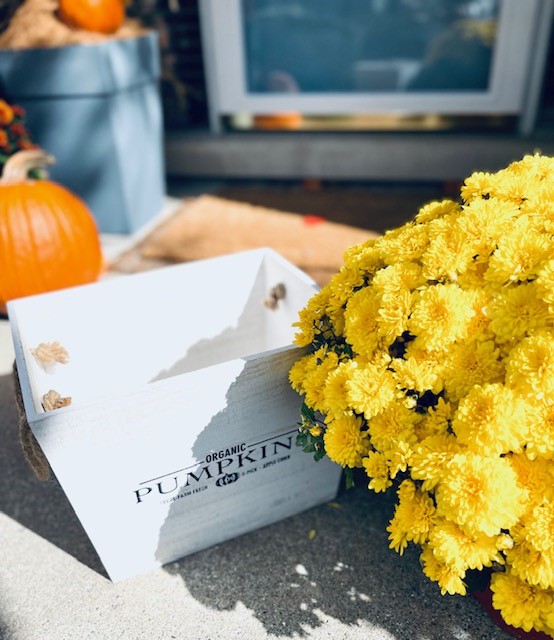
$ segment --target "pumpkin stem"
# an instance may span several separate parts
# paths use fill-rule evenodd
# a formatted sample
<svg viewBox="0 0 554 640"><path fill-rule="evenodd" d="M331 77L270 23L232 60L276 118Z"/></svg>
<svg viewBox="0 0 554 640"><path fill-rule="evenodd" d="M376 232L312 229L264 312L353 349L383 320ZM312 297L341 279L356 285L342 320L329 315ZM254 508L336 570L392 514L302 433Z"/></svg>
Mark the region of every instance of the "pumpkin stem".
<svg viewBox="0 0 554 640"><path fill-rule="evenodd" d="M43 169L54 164L55 160L53 156L40 149L29 149L20 151L9 157L5 164L0 182L1 184L22 182L27 179L29 170L40 168Z"/></svg>

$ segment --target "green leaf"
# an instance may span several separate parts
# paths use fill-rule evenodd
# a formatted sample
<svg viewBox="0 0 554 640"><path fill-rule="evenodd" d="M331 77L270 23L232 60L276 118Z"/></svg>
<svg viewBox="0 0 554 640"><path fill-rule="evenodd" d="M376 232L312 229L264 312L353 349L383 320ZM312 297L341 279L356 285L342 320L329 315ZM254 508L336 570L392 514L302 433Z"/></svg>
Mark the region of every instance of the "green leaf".
<svg viewBox="0 0 554 640"><path fill-rule="evenodd" d="M315 422L315 413L313 409L308 406L305 402L303 402L301 408L301 415L311 422Z"/></svg>
<svg viewBox="0 0 554 640"><path fill-rule="evenodd" d="M355 487L355 483L353 473L351 468L349 467L345 467L344 470L345 475L346 487L348 489Z"/></svg>
<svg viewBox="0 0 554 640"><path fill-rule="evenodd" d="M314 454L314 459L316 462L322 459L326 456L326 453L324 449L318 449Z"/></svg>

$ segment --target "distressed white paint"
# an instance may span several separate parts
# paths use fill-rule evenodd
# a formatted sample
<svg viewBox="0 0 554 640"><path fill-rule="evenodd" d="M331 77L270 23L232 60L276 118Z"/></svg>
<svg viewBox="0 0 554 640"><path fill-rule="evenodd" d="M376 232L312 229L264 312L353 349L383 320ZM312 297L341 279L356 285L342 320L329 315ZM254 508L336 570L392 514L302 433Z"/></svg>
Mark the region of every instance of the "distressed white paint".
<svg viewBox="0 0 554 640"><path fill-rule="evenodd" d="M301 400L289 387L288 370L301 353L291 343L298 311L315 292L314 282L271 250L257 250L10 302L8 308L28 420L60 482L112 579L120 580L334 498L341 469L327 461L316 463L294 444ZM70 351L71 363L58 366L54 375L44 374L29 352L37 343L58 340ZM75 399L71 406L45 414L40 405L41 395L51 388ZM276 311L269 311L261 302L271 287L283 281L288 293Z"/></svg>

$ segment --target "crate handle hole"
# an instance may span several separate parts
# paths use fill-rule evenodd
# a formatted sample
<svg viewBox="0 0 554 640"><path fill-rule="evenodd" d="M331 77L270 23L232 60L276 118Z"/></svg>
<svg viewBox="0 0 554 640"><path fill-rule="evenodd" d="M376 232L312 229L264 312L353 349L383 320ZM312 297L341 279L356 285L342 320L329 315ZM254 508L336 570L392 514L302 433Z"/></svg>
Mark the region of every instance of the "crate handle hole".
<svg viewBox="0 0 554 640"><path fill-rule="evenodd" d="M276 310L278 306L280 300L284 299L286 295L286 288L283 283L279 283L272 287L269 292L267 297L263 300L263 304L270 310Z"/></svg>

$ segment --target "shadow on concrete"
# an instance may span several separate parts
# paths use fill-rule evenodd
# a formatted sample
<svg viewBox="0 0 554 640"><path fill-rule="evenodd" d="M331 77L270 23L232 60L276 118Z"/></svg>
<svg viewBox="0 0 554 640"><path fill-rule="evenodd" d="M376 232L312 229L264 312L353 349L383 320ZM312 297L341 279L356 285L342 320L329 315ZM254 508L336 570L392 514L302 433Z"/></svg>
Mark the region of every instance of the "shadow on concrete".
<svg viewBox="0 0 554 640"><path fill-rule="evenodd" d="M394 507L391 497L371 494L362 485L353 490L342 492L335 505L325 505L168 565L165 570L181 577L189 592L203 605L218 610L233 610L239 602L251 610L268 632L280 637L308 637L312 630L325 624L329 617L353 627L364 624L389 633L391 640L489 640L506 638L471 598L442 597L437 587L423 576L415 549L409 549L403 558L388 549L386 526ZM311 539L310 531L315 531L315 538Z"/></svg>
<svg viewBox="0 0 554 640"><path fill-rule="evenodd" d="M17 409L15 401L12 375L0 376L0 476L0 510L24 526L74 557L85 565L104 576L108 577L102 564L63 491L55 479L45 482L37 480L23 455L19 442Z"/></svg>
<svg viewBox="0 0 554 640"><path fill-rule="evenodd" d="M8 629L4 623L2 619L2 614L0 610L0 640L4 640L8 638Z"/></svg>

